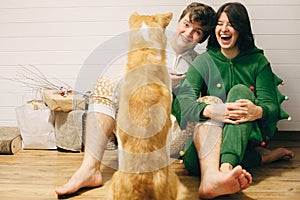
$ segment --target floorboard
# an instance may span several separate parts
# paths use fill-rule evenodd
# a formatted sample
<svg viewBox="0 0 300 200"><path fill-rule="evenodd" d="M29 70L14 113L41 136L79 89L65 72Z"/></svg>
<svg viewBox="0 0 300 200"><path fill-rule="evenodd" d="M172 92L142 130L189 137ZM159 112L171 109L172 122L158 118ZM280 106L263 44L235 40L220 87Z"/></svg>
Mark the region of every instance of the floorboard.
<svg viewBox="0 0 300 200"><path fill-rule="evenodd" d="M83 157L83 153L60 152L55 150L22 150L13 155L0 155L0 199L11 200L50 200L57 199L54 188L66 182L80 165ZM296 155L294 159L290 161L280 161L260 167L253 168L249 170L253 176L253 184L247 189L242 192L232 195L224 196L216 199L237 199L241 200L264 199L273 199L277 200L286 199L292 200L300 199L300 132L281 132L273 139L270 148L281 147L285 147L294 151ZM171 166L179 176L182 182L189 188L190 194L188 200L198 199L197 192L200 178L186 174L183 166L177 159ZM107 184L98 188L80 190L76 195L67 197L68 199L77 200L84 200L105 199ZM103 177L106 184L109 181L112 175L116 171L111 167L116 166L117 160L116 151L107 151L103 161L106 165L102 165Z"/></svg>

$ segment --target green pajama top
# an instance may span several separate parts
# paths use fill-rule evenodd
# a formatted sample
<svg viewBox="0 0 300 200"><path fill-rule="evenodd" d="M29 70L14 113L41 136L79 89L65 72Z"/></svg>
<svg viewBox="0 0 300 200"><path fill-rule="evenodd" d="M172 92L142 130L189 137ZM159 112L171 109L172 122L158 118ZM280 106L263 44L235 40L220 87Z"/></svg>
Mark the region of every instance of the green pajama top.
<svg viewBox="0 0 300 200"><path fill-rule="evenodd" d="M172 108L172 112L176 117L183 129L188 121L202 121L207 119L201 117L201 113L207 104L196 101L199 96L217 96L226 102L226 96L231 88L235 85L242 84L251 89L255 96L255 104L262 107L263 111L263 115L261 119L257 120L262 133L271 137L276 130L276 125L279 118L279 104L277 100L277 95L275 87L273 73L269 62L264 55L262 50L255 47L253 49L241 52L234 58L230 60L225 57L218 48L212 48L208 47L207 51L196 58L188 70L186 79L181 83L177 89L173 91L174 97Z"/></svg>

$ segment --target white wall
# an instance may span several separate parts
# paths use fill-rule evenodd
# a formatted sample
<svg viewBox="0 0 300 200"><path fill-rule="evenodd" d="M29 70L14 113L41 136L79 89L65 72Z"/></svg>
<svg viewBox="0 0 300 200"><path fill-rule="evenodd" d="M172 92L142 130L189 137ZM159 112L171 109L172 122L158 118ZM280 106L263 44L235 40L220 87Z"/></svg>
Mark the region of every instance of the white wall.
<svg viewBox="0 0 300 200"><path fill-rule="evenodd" d="M128 1L120 0L111 0L107 1L101 0L0 0L0 122L0 126L16 126L15 107L21 105L28 96L32 95L29 88L23 87L15 81L17 71L21 71L19 65L33 64L50 79L54 77L65 81L74 86L79 72L89 55L98 47L109 41L128 30L127 22L130 14L135 11L145 14L150 14L173 11L174 17L169 29L174 30L179 14L186 5L193 1L181 0L154 0L148 1L132 0ZM250 15L257 46L264 49L266 55L270 61L274 71L284 79L286 85L280 89L286 95L291 99L284 103L284 107L292 117L291 121L284 120L279 123L279 130L300 130L300 97L298 84L300 80L300 6L299 0L242 0L247 7ZM228 1L214 0L203 0L202 2L210 4L216 9L223 3Z"/></svg>

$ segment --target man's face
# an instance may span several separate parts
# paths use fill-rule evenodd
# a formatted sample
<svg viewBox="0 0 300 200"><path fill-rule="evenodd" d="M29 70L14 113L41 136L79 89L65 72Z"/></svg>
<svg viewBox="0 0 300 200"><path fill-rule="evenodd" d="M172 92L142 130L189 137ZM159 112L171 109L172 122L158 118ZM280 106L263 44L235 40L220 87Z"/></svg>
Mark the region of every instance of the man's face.
<svg viewBox="0 0 300 200"><path fill-rule="evenodd" d="M178 45L185 49L194 48L196 44L200 42L204 36L202 27L201 27L200 23L197 22L193 23L189 20L189 14L188 14L182 18L178 23L177 30L177 41Z"/></svg>

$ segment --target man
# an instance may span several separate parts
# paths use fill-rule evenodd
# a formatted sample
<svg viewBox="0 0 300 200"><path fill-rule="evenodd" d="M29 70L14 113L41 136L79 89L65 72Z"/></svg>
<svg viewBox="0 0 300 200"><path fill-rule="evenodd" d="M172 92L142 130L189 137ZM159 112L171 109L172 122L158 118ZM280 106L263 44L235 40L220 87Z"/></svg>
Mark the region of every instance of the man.
<svg viewBox="0 0 300 200"><path fill-rule="evenodd" d="M118 109L115 100L119 96L114 94L118 83L117 75L115 78L100 78L95 88L94 94L92 98L92 102L89 108L90 111L87 117L86 142L86 149L83 161L80 167L66 184L56 189L56 193L59 195L71 194L84 187L92 187L101 186L103 182L100 169L103 154L108 138L112 135L116 125L115 121ZM185 8L180 17L176 32L169 40L170 49L167 49L168 56L167 63L170 70L170 74L172 81L172 88L176 88L177 84L186 76L181 74L187 71L190 63L198 54L193 50L197 44L205 41L208 37L213 29L212 25L215 17L215 11L209 6L199 3L192 3ZM201 180L199 191L200 196L203 191L207 193L217 191L219 195L235 193L246 188L250 185L252 178L250 174L243 170L239 166L229 171L223 172L219 169L220 145L220 141L212 147L213 150L201 162L201 172L205 174L210 173L211 179L205 180ZM201 145L198 147L201 152ZM195 133L196 137L200 134ZM119 67L125 68L123 65ZM96 124L99 126L94 126Z"/></svg>

